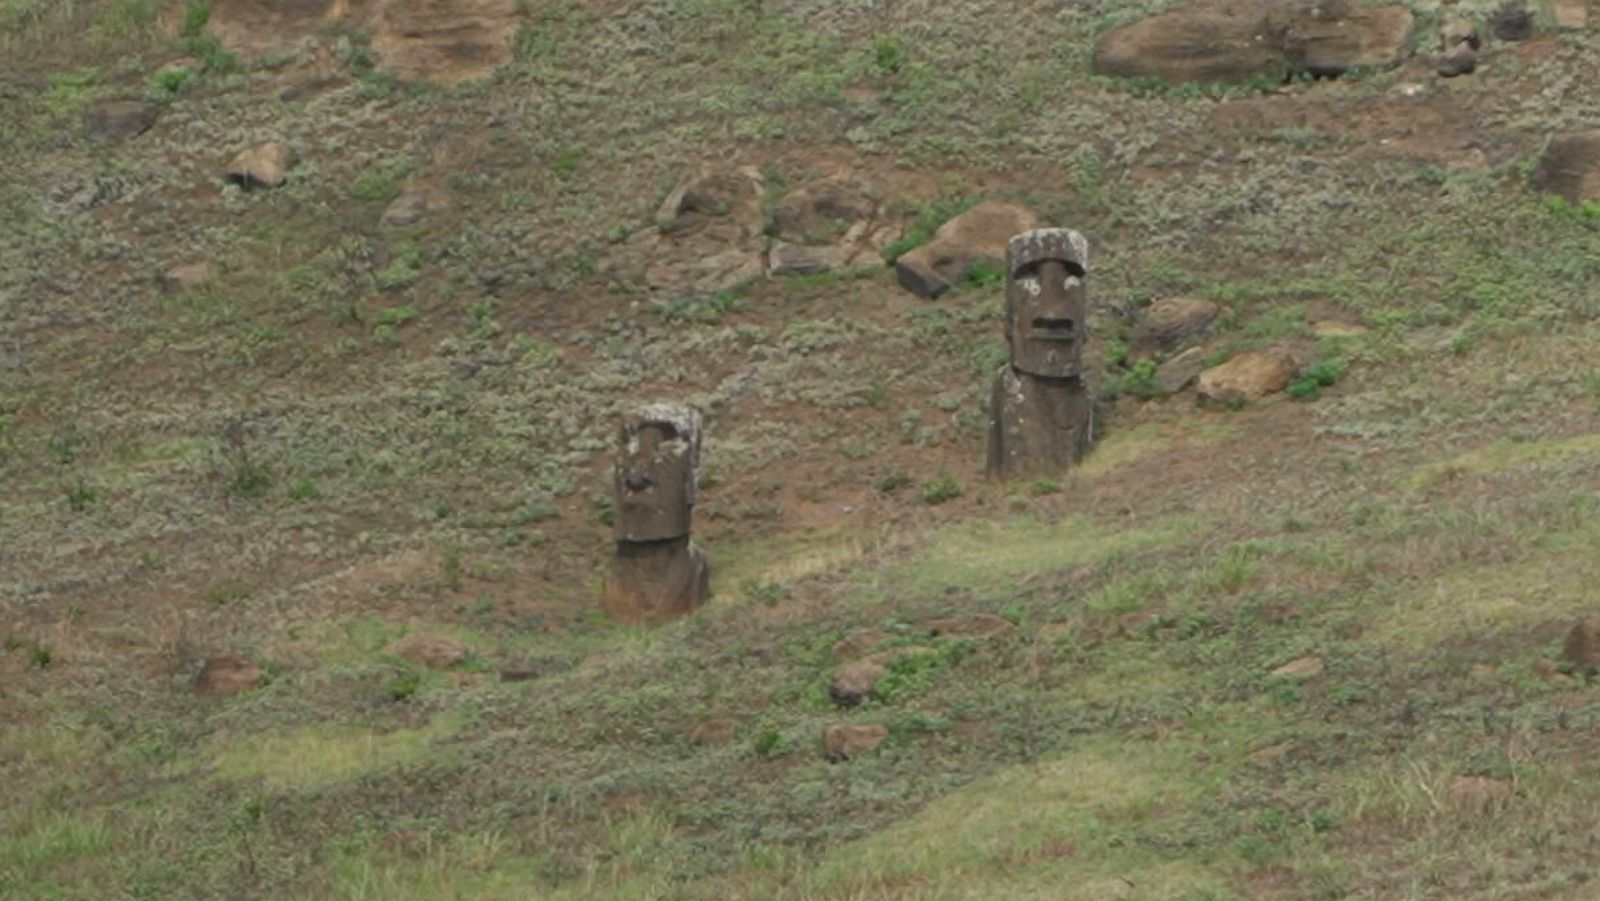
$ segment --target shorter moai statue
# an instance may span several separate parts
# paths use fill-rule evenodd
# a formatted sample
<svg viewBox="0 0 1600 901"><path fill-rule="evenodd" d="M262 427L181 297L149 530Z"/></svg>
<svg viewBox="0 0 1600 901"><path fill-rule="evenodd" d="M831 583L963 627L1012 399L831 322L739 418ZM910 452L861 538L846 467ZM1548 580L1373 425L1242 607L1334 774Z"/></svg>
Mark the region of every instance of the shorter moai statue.
<svg viewBox="0 0 1600 901"><path fill-rule="evenodd" d="M1006 324L1009 359L996 376L991 403L987 469L989 476L1003 478L1059 475L1080 461L1092 442L1092 400L1084 380L1081 357L1086 331L1088 243L1076 230L1034 229L1013 237L1007 250Z"/></svg>
<svg viewBox="0 0 1600 901"><path fill-rule="evenodd" d="M622 426L614 472L616 552L611 577L603 593L602 606L611 617L626 622L657 621L690 613L709 597L709 568L703 552L693 544L690 536L702 437L701 420L697 411L685 406L660 404L642 407Z"/></svg>

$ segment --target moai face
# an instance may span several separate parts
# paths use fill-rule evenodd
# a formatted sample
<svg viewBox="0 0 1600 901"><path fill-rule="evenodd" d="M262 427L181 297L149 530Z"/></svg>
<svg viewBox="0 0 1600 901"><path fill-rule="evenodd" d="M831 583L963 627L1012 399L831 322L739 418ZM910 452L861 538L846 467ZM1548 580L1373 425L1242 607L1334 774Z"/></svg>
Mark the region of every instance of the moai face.
<svg viewBox="0 0 1600 901"><path fill-rule="evenodd" d="M696 499L696 484L700 447L700 415L687 407L656 405L639 410L622 428L619 452L614 468L615 512L615 534L618 541L651 542L683 537L690 533L692 509Z"/></svg>
<svg viewBox="0 0 1600 901"><path fill-rule="evenodd" d="M1015 236L1008 245L1007 334L1013 366L1019 371L1037 376L1063 378L1079 375L1086 323L1088 243L1080 233L1066 229L1036 229Z"/></svg>

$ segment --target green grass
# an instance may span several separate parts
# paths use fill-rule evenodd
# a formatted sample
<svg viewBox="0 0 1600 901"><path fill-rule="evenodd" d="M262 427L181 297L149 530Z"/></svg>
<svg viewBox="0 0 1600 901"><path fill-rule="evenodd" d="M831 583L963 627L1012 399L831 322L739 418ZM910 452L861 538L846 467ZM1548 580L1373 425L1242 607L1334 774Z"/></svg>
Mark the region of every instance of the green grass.
<svg viewBox="0 0 1600 901"><path fill-rule="evenodd" d="M212 754L217 777L235 781L258 781L278 791L331 785L439 756L433 746L463 728L467 722L459 715L440 714L424 726L381 733L359 728L310 727L291 733L239 737L217 746Z"/></svg>

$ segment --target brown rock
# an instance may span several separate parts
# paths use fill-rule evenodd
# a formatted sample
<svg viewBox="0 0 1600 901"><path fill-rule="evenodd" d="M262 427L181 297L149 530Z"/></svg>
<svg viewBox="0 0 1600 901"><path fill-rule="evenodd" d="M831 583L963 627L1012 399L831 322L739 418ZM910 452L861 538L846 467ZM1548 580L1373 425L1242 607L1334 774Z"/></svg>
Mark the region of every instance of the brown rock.
<svg viewBox="0 0 1600 901"><path fill-rule="evenodd" d="M1316 0L1306 4L1281 6L1272 14L1283 35L1284 52L1292 71L1320 76L1337 75L1356 67L1378 67L1395 65L1404 58L1414 20L1413 12L1401 5L1368 5L1357 0Z"/></svg>
<svg viewBox="0 0 1600 901"><path fill-rule="evenodd" d="M683 234L714 220L731 220L741 226L746 237L760 232L762 222L760 209L764 180L759 170L752 167L725 169L707 166L678 185L663 201L656 213L656 222L664 233Z"/></svg>
<svg viewBox="0 0 1600 901"><path fill-rule="evenodd" d="M1447 53L1461 44L1468 44L1475 50L1481 47L1481 35L1477 24L1471 20L1460 16L1451 16L1443 21L1440 26L1440 50Z"/></svg>
<svg viewBox="0 0 1600 901"><path fill-rule="evenodd" d="M1533 187L1545 193L1558 195L1574 205L1587 201L1600 201L1600 129L1561 135L1553 139L1546 150L1532 177Z"/></svg>
<svg viewBox="0 0 1600 901"><path fill-rule="evenodd" d="M1311 323L1312 333L1319 338L1337 337L1356 337L1367 333L1368 329L1361 324L1335 320L1322 320Z"/></svg>
<svg viewBox="0 0 1600 901"><path fill-rule="evenodd" d="M837 175L804 184L792 191L780 200L772 213L772 234L781 241L801 245L821 245L838 243L860 224L875 218L878 206L869 187L846 176Z"/></svg>
<svg viewBox="0 0 1600 901"><path fill-rule="evenodd" d="M885 664L874 659L865 659L845 666L836 674L829 687L829 695L837 705L844 707L855 706L870 695L878 682L888 673Z"/></svg>
<svg viewBox="0 0 1600 901"><path fill-rule="evenodd" d="M1499 808L1511 800L1515 793L1511 781L1479 776L1458 776L1453 779L1448 793L1450 801L1455 805L1475 813L1487 813Z"/></svg>
<svg viewBox="0 0 1600 901"><path fill-rule="evenodd" d="M1562 653L1562 661L1576 673L1580 675L1590 675L1600 672L1600 617L1589 617L1575 624L1565 640Z"/></svg>
<svg viewBox="0 0 1600 901"><path fill-rule="evenodd" d="M1154 379L1156 390L1163 395L1175 394L1189 386L1200 374L1204 366L1205 352L1203 348L1193 347L1182 352L1161 364L1157 370Z"/></svg>
<svg viewBox="0 0 1600 901"><path fill-rule="evenodd" d="M120 140L137 136L152 127L159 115L159 109L155 104L133 100L114 100L97 103L89 107L84 114L85 131L90 138L101 141Z"/></svg>
<svg viewBox="0 0 1600 901"><path fill-rule="evenodd" d="M1131 356L1136 361L1147 359L1174 348L1186 339L1207 330L1221 313L1221 307L1213 301L1197 298L1178 297L1159 300L1151 304L1142 317L1133 334Z"/></svg>
<svg viewBox="0 0 1600 901"><path fill-rule="evenodd" d="M836 661L855 659L873 651L892 638L888 633L875 630L867 630L851 634L837 642L830 651L831 658Z"/></svg>
<svg viewBox="0 0 1600 901"><path fill-rule="evenodd" d="M927 626L934 636L941 637L979 639L1016 632L1016 625L1000 616L988 613L978 613L962 616L943 618L931 621Z"/></svg>
<svg viewBox="0 0 1600 901"><path fill-rule="evenodd" d="M403 658L419 665L434 669L447 669L463 662L469 654L469 649L464 643L448 636L420 633L406 636L390 644L384 649L384 653Z"/></svg>
<svg viewBox="0 0 1600 901"><path fill-rule="evenodd" d="M1587 26L1589 15L1588 0L1551 0L1551 8L1557 27L1562 30L1581 30Z"/></svg>
<svg viewBox="0 0 1600 901"><path fill-rule="evenodd" d="M235 654L219 654L207 659L194 679L193 690L197 695L209 697L221 697L239 694L257 688L263 676L263 670L247 657Z"/></svg>
<svg viewBox="0 0 1600 901"><path fill-rule="evenodd" d="M875 724L833 724L825 728L822 740L825 758L833 762L840 762L872 752L886 740L890 732L886 725Z"/></svg>
<svg viewBox="0 0 1600 901"><path fill-rule="evenodd" d="M236 155L224 173L226 179L248 190L263 187L277 187L284 183L287 171L294 164L294 155L288 145L278 141L271 141L248 148Z"/></svg>
<svg viewBox="0 0 1600 901"><path fill-rule="evenodd" d="M196 290L210 283L214 277L214 271L210 263L202 261L171 267L161 274L159 281L163 291L170 294L177 294Z"/></svg>
<svg viewBox="0 0 1600 901"><path fill-rule="evenodd" d="M1242 81L1271 72L1283 59L1268 17L1270 4L1264 0L1208 0L1184 5L1131 24L1109 30L1099 39L1092 59L1095 74L1129 78L1156 78L1170 83L1193 82L1217 83Z"/></svg>
<svg viewBox="0 0 1600 901"><path fill-rule="evenodd" d="M1003 269L1008 243L1012 237L1035 227L1038 219L1033 212L1019 205L996 202L985 202L952 219L939 228L931 241L900 256L896 262L896 274L901 285L919 296L930 299L936 298L967 277L974 264L985 263Z"/></svg>
<svg viewBox="0 0 1600 901"><path fill-rule="evenodd" d="M1296 659L1273 670L1271 675L1280 678L1300 680L1312 678L1322 673L1324 669L1324 662L1320 657L1312 655Z"/></svg>
<svg viewBox="0 0 1600 901"><path fill-rule="evenodd" d="M733 742L738 723L735 719L728 717L716 717L701 722L692 729L688 737L693 744L704 746L721 746Z"/></svg>
<svg viewBox="0 0 1600 901"><path fill-rule="evenodd" d="M845 269L857 254L848 246L808 246L778 241L769 249L767 271L772 276L798 276L818 274Z"/></svg>
<svg viewBox="0 0 1600 901"><path fill-rule="evenodd" d="M513 37L519 22L515 0L389 0L377 4L376 14L370 19L371 47L378 56L380 65L403 79L421 79L450 84L485 76L511 60Z"/></svg>
<svg viewBox="0 0 1600 901"><path fill-rule="evenodd" d="M1198 394L1204 400L1227 404L1253 401L1286 389L1297 368L1294 358L1289 353L1278 351L1240 353L1221 365L1202 372L1199 377Z"/></svg>

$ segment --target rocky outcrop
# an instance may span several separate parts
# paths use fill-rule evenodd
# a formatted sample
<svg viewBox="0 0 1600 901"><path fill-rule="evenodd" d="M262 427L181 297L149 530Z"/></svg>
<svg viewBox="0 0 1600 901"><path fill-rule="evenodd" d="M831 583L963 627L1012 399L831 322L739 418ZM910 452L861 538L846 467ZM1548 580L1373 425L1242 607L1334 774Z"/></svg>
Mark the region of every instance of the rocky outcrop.
<svg viewBox="0 0 1600 901"><path fill-rule="evenodd" d="M928 243L902 254L895 262L897 278L902 287L924 298L937 298L968 277L975 264L983 263L999 269L1004 267L1007 245L1013 236L1034 228L1038 219L1032 211L1020 205L986 201L955 217L940 227Z"/></svg>
<svg viewBox="0 0 1600 901"><path fill-rule="evenodd" d="M1133 78L1153 78L1172 83L1194 82L1221 83L1242 81L1257 77L1303 73L1321 76L1338 75L1354 67L1392 65L1404 59L1414 15L1400 5L1371 6L1351 0L1200 0L1106 32L1096 46L1093 63L1096 74Z"/></svg>
<svg viewBox="0 0 1600 901"><path fill-rule="evenodd" d="M1139 361L1151 358L1175 348L1188 338L1205 332L1221 313L1221 307L1215 302L1199 298L1176 297L1157 300L1146 309L1133 333L1130 352L1131 359Z"/></svg>
<svg viewBox="0 0 1600 901"><path fill-rule="evenodd" d="M153 126L159 114L159 109L155 104L134 100L113 100L94 104L84 112L85 133L92 139L99 141L125 140L143 133Z"/></svg>
<svg viewBox="0 0 1600 901"><path fill-rule="evenodd" d="M760 172L752 167L722 168L707 166L682 182L660 204L653 224L629 236L608 257L603 267L618 278L640 283L651 292L672 296L705 296L726 290L765 275L762 198L766 185Z"/></svg>
<svg viewBox="0 0 1600 901"><path fill-rule="evenodd" d="M1232 404L1249 402L1285 390L1295 373L1298 364L1292 355L1284 351L1271 350L1262 352L1251 351L1236 355L1221 365L1202 372L1199 377L1198 393L1201 399L1223 404Z"/></svg>
<svg viewBox="0 0 1600 901"><path fill-rule="evenodd" d="M848 175L836 174L803 184L782 198L774 208L768 230L773 240L768 253L768 273L775 276L806 275L841 270L856 266L882 263L877 258L879 251L896 237L897 229L881 221L881 207L871 187Z"/></svg>

